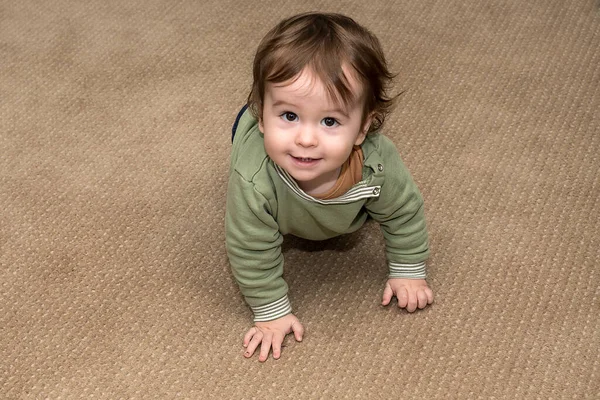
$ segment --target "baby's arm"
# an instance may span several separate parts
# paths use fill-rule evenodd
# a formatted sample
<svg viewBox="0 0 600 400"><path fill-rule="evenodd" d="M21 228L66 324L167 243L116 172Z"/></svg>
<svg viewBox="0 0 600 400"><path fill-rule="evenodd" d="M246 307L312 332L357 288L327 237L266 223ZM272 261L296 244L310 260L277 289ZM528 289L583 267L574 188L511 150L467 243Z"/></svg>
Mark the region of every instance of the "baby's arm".
<svg viewBox="0 0 600 400"><path fill-rule="evenodd" d="M253 184L243 179L234 171L229 181L226 220L226 242L228 255L233 274L247 302L254 314L255 325L247 331L244 337L243 344L246 349L244 356L250 358L260 345L259 361L264 362L267 358L272 347L275 360L280 357L282 343L286 335L293 332L298 342L302 339L304 328L293 314L287 295L288 287L283 278L283 257L281 249L283 238L276 221L271 212L272 206L269 202Z"/></svg>
<svg viewBox="0 0 600 400"><path fill-rule="evenodd" d="M422 309L433 302L434 297L432 291L424 279L412 279L390 278L386 283L383 294L382 305L387 306L390 302L393 296L397 297L399 308L405 308L409 312L414 312L417 308Z"/></svg>
<svg viewBox="0 0 600 400"><path fill-rule="evenodd" d="M272 321L262 322L256 322L254 327L249 330L244 337L243 345L246 349L244 355L247 359L252 356L260 344L261 347L259 357L259 361L263 362L267 360L269 353L272 347L274 359L279 359L281 352L281 346L286 335L293 332L295 339L299 342L303 340L304 328L298 319L293 314L289 314Z"/></svg>
<svg viewBox="0 0 600 400"><path fill-rule="evenodd" d="M429 256L428 236L424 214L423 199L416 184L391 141L383 136L379 136L382 162L379 169L384 175L384 182L378 199L367 204L367 210L372 218L380 223L386 244L386 257L388 261L389 276L384 289L382 304L387 306L395 295L398 299L398 307L405 308L410 312L414 312L418 308L423 308L433 302L433 293L425 281L426 273L425 261Z"/></svg>

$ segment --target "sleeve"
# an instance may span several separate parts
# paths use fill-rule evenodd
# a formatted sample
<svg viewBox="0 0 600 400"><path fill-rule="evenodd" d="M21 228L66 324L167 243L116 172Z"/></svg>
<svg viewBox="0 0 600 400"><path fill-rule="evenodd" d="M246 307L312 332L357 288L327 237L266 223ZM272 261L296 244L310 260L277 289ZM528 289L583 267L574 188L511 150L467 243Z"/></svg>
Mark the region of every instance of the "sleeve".
<svg viewBox="0 0 600 400"><path fill-rule="evenodd" d="M245 180L234 170L230 175L228 187L225 223L226 235L226 247L233 274L246 301L253 311L255 322L272 320L291 313L291 307L287 295L288 287L282 276L284 262L281 247L283 240L277 222L272 214L270 205L265 196L258 192L253 183Z"/></svg>
<svg viewBox="0 0 600 400"><path fill-rule="evenodd" d="M387 146L382 146L383 169L385 174L379 198L374 199L367 204L367 210L370 216L380 224L384 237L390 278L424 279L426 275L426 269L425 262L429 255L429 249L428 236L424 214L424 203L421 195L410 173L402 161L394 145L390 142Z"/></svg>

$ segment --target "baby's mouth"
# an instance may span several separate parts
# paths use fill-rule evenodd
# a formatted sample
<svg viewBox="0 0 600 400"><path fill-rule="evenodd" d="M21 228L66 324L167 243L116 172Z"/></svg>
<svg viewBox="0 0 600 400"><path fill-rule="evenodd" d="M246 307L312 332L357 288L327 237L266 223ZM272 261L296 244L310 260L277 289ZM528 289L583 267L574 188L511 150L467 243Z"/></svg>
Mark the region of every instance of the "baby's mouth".
<svg viewBox="0 0 600 400"><path fill-rule="evenodd" d="M319 158L301 157L292 156L292 157L297 163L305 165L312 165L316 163L320 160Z"/></svg>

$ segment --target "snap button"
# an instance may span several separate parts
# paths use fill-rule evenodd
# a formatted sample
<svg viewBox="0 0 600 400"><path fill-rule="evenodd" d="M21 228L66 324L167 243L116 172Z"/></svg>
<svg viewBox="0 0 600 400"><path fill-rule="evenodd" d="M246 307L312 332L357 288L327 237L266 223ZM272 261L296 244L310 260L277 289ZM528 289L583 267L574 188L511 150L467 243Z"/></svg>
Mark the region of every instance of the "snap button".
<svg viewBox="0 0 600 400"><path fill-rule="evenodd" d="M372 193L374 194L372 195L378 196L380 193L380 188L376 187L377 188L374 188Z"/></svg>
<svg viewBox="0 0 600 400"><path fill-rule="evenodd" d="M382 164L378 164L377 168L379 172L383 172L384 168Z"/></svg>

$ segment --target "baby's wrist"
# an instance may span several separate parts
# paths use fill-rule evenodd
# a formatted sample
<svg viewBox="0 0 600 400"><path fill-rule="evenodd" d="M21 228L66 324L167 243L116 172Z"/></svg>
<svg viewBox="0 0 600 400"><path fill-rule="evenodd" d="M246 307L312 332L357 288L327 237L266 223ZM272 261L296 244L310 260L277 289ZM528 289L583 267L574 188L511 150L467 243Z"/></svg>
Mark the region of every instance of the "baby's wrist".
<svg viewBox="0 0 600 400"><path fill-rule="evenodd" d="M266 322L271 321L292 313L291 304L287 295L271 303L264 305L255 307L251 307L254 314L254 322Z"/></svg>
<svg viewBox="0 0 600 400"><path fill-rule="evenodd" d="M426 266L425 262L415 263L405 263L389 262L388 266L389 270L388 278L417 279L426 279Z"/></svg>

